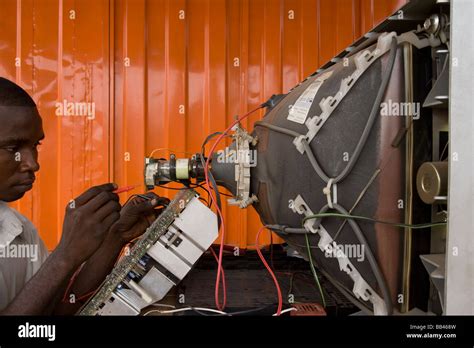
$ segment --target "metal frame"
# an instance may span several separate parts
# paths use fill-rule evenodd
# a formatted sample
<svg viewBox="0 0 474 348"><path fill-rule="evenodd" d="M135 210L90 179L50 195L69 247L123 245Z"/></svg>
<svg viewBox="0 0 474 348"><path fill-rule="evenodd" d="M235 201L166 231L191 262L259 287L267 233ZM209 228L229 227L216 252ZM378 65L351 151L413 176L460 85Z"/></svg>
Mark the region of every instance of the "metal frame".
<svg viewBox="0 0 474 348"><path fill-rule="evenodd" d="M473 151L474 147L474 116L472 102L472 98L474 94L474 68L472 64L474 55L474 42L470 34L474 31L474 2L470 0L451 0L451 32L450 83L449 109L450 115L450 147L448 199L449 215L446 256L445 309L445 314L451 315L458 314L474 314L474 254L473 250L474 242L474 177L473 173L474 165Z"/></svg>

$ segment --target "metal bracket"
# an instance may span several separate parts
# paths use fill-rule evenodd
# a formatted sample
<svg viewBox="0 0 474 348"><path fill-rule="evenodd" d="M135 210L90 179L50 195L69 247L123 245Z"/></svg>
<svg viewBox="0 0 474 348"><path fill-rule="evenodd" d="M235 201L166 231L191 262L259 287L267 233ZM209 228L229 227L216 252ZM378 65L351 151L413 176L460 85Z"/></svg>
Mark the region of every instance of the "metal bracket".
<svg viewBox="0 0 474 348"><path fill-rule="evenodd" d="M446 260L445 254L430 254L426 255L420 255L420 258L428 273L438 293L439 298L443 313L445 309L444 306L445 282L445 258Z"/></svg>
<svg viewBox="0 0 474 348"><path fill-rule="evenodd" d="M305 140L310 143L339 104L366 70L379 58L385 54L390 48L392 38L397 36L395 32L391 32L389 33L382 33L378 39L376 48L372 51L364 50L355 55L354 61L356 66L355 71L349 76L342 80L339 91L333 96L328 96L327 98L323 98L319 104L322 112L319 116L315 116L308 119L305 123L308 129L307 134L295 138L293 142L299 152L303 154L305 150L302 141Z"/></svg>
<svg viewBox="0 0 474 348"><path fill-rule="evenodd" d="M238 123L234 128L234 133L232 136L236 145L236 150L235 179L237 188L235 196L237 198L231 198L227 200L230 205L237 205L243 209L258 201L258 199L253 193L250 197L250 183L251 179L250 168L256 166L257 156L257 152L253 151L254 156L252 156L252 150L250 149L250 145L255 146L258 141L257 137L252 137L245 129L241 128Z"/></svg>
<svg viewBox="0 0 474 348"><path fill-rule="evenodd" d="M153 159L149 158L145 158L145 184L148 189L150 189L154 188L155 184L155 174L157 173L158 169L158 163L157 161L152 163L149 162Z"/></svg>
<svg viewBox="0 0 474 348"><path fill-rule="evenodd" d="M441 44L441 40L437 37L436 37L432 34L427 38L420 39L416 34L415 31L410 31L402 34L397 37L397 40L398 44L403 43L408 43L417 48L417 49L421 49L427 47L427 46L436 47L440 45Z"/></svg>
<svg viewBox="0 0 474 348"><path fill-rule="evenodd" d="M305 124L309 131L305 134L295 138L293 142L297 149L302 155L305 152L303 142L305 140L310 143L337 107L360 77L377 59L381 57L390 50L392 38L396 38L398 44L403 43L408 43L419 49L429 46L435 47L441 45L441 40L432 34L427 38L420 39L413 30L397 36L396 32L383 33L378 36L376 48L372 51L364 50L355 55L354 60L356 68L352 74L342 80L339 91L334 96L330 96L321 100L319 104L322 112L319 116L315 116L306 120Z"/></svg>
<svg viewBox="0 0 474 348"><path fill-rule="evenodd" d="M317 229L313 228L313 223L311 220L307 220L304 225L305 229L313 233L318 233L320 237L318 244L320 250L325 253L332 252L337 259L340 270L346 272L351 278L354 281L353 292L356 297L365 301L370 301L373 305L375 315L387 315L387 309L384 301L371 287L364 279L356 268L342 250L342 244L338 244L334 241L329 233L325 229L321 223ZM299 194L294 200L291 209L297 214L309 216L314 214Z"/></svg>

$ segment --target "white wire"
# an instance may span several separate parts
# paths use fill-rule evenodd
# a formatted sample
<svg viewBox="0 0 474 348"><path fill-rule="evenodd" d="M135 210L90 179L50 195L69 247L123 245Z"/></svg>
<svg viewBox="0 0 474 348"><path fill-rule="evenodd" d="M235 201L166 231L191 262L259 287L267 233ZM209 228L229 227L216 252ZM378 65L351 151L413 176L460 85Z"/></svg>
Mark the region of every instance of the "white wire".
<svg viewBox="0 0 474 348"><path fill-rule="evenodd" d="M170 310L152 310L145 313L144 316L146 316L151 313L155 313L157 312L163 314L168 314L186 311L190 311L194 310L211 312L219 314L228 315L228 313L221 311L213 309L208 308L196 307L187 307L185 308L181 308Z"/></svg>
<svg viewBox="0 0 474 348"><path fill-rule="evenodd" d="M281 315L285 313L293 311L297 311L297 309L293 307L292 307L281 311L280 314ZM271 316L276 316L279 314L277 313L276 313Z"/></svg>
<svg viewBox="0 0 474 348"><path fill-rule="evenodd" d="M198 310L198 311L209 312L225 315L232 315L232 313L228 313L221 311L213 309L208 308L196 307L184 307L186 308L181 308L169 310L158 310L160 309L151 310L145 313L144 316L146 316L152 313L169 314L187 311ZM293 307L281 311L279 315L293 311L297 311L297 309ZM168 307L169 305L158 304L154 304L154 305L159 306L164 306ZM276 312L273 316L277 316Z"/></svg>
<svg viewBox="0 0 474 348"><path fill-rule="evenodd" d="M165 304L157 303L153 303L155 304L151 304L151 306L160 307L164 307L173 309L177 308L173 305Z"/></svg>

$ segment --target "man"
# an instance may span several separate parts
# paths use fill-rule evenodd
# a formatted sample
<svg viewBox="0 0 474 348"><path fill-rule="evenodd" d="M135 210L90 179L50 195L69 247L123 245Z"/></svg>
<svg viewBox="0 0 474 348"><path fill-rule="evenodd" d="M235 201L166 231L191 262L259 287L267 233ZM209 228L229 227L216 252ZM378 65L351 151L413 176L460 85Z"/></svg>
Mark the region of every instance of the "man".
<svg viewBox="0 0 474 348"><path fill-rule="evenodd" d="M34 101L21 87L6 79L0 77L0 315L74 314L87 298L86 294L94 292L112 268L120 252L126 243L142 234L149 225L148 218L154 216L159 212L154 209L162 202L161 198L151 193L147 194L151 200L138 199L122 209L117 194L112 192L118 187L111 183L93 187L78 197L69 204L66 210L61 239L56 249L49 255L34 226L29 220L8 206L6 202L16 201L32 188L35 180L35 174L40 168L38 161L38 147L44 138L42 122ZM35 257L12 257L9 251L14 250L36 250Z"/></svg>

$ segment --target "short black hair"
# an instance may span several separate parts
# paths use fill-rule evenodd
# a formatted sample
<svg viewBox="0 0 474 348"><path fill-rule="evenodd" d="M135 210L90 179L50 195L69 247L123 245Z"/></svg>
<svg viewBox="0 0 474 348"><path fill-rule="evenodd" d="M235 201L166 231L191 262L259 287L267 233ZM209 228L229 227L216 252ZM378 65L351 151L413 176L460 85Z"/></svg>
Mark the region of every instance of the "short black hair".
<svg viewBox="0 0 474 348"><path fill-rule="evenodd" d="M36 107L36 104L29 94L22 88L15 83L5 78L0 77L0 106L17 106L32 107Z"/></svg>

